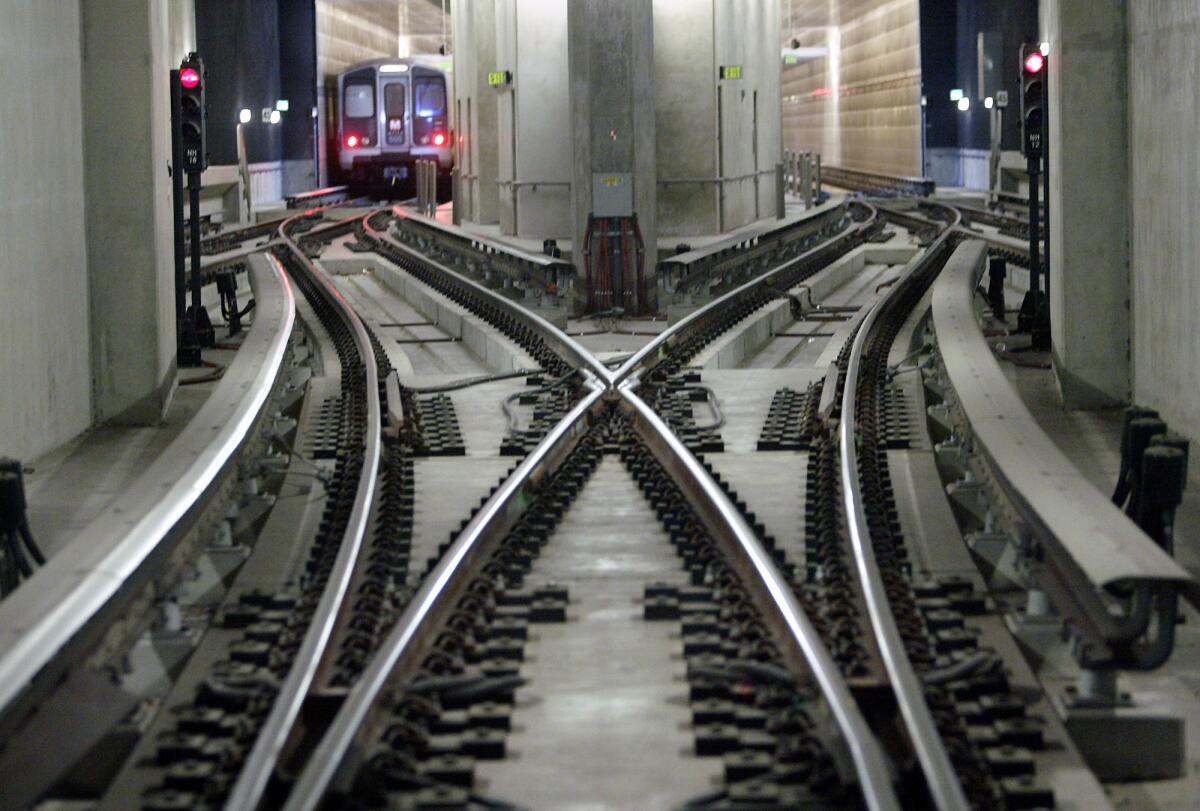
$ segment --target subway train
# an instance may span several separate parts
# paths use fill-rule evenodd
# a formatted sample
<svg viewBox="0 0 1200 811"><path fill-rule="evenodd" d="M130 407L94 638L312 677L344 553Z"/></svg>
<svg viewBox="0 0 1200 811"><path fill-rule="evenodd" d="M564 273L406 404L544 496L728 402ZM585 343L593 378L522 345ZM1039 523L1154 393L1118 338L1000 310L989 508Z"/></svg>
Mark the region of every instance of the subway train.
<svg viewBox="0 0 1200 811"><path fill-rule="evenodd" d="M355 64L338 74L336 104L336 152L343 182L355 185L394 185L413 182L415 161L419 159L438 160L440 178L448 179L454 160L454 137L451 110L452 77L447 57L415 57L381 59Z"/></svg>

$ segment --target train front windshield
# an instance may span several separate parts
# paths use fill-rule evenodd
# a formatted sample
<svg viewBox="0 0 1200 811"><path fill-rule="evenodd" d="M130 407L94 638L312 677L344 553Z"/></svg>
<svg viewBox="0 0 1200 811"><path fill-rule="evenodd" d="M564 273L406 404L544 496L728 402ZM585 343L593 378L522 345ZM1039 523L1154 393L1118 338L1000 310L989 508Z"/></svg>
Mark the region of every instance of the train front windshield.
<svg viewBox="0 0 1200 811"><path fill-rule="evenodd" d="M446 96L444 82L440 79L422 79L417 82L415 95L417 115L426 118L440 117L445 115L446 107Z"/></svg>
<svg viewBox="0 0 1200 811"><path fill-rule="evenodd" d="M415 118L414 127L414 142L420 146L433 145L441 147L449 141L446 111L446 85L441 77L436 78L419 78L414 82L413 97L413 106Z"/></svg>
<svg viewBox="0 0 1200 811"><path fill-rule="evenodd" d="M352 119L362 119L371 118L374 113L374 90L372 86L367 84L348 84L345 89L345 117Z"/></svg>

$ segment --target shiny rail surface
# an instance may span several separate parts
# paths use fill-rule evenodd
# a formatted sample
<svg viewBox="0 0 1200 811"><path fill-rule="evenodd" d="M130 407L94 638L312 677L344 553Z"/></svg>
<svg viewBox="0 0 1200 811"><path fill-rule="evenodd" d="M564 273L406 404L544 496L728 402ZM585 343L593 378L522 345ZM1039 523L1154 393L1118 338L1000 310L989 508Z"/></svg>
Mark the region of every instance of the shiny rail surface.
<svg viewBox="0 0 1200 811"><path fill-rule="evenodd" d="M365 373L364 381L367 412L364 453L355 500L333 568L329 575L312 621L264 724L225 804L226 809L252 809L257 807L276 767L316 675L347 593L357 560L364 544L371 507L376 491L381 452L382 420L379 379L374 350L363 322L327 279L314 267L288 232L288 227L305 214L285 220L280 227L280 238L335 303L352 332L354 343Z"/></svg>
<svg viewBox="0 0 1200 811"><path fill-rule="evenodd" d="M332 787L343 764L363 753L354 749L366 720L382 694L392 682L401 682L413 673L445 614L452 608L455 598L487 560L487 554L521 512L521 504L532 486L551 471L555 462L565 456L584 432L588 414L601 402L606 387L590 375L587 386L591 391L543 439L474 516L425 580L369 665L342 704L329 729L298 778L284 807L285 811L306 811L319 807Z"/></svg>
<svg viewBox="0 0 1200 811"><path fill-rule="evenodd" d="M658 459L697 504L709 528L744 582L761 586L755 594L757 606L773 629L775 638L794 673L810 672L818 685L853 760L865 804L869 809L895 809L901 807L892 784L888 760L866 721L847 684L822 639L783 576L746 521L711 476L657 413L636 394L637 379L629 379L618 387L625 405L636 415L635 426Z"/></svg>
<svg viewBox="0 0 1200 811"><path fill-rule="evenodd" d="M678 324L614 373L578 344L535 315L478 284L406 248L378 229L367 227L372 240L405 251L416 260L433 265L458 287L491 299L535 327L555 345L568 350L574 363L584 368L590 392L551 431L481 508L430 574L344 703L293 787L284 808L288 811L306 811L319 807L330 792L347 790L355 765L361 760L365 724L386 688L412 675L455 597L486 561L489 551L519 515L521 498L538 479L548 475L583 433L590 415L616 394L635 417L644 439L694 498L740 574L755 587L756 599L792 669L813 675L846 743L867 807L874 809L898 808L888 763L824 644L751 528L711 477L656 413L634 393L638 374L674 338L739 294L772 281L765 277L743 286ZM768 274L771 278L805 260L812 261L863 236L866 225L860 224Z"/></svg>
<svg viewBox="0 0 1200 811"><path fill-rule="evenodd" d="M858 330L851 348L842 397L840 422L838 427L841 481L848 530L873 629L890 682L933 801L940 811L965 811L970 805L923 694L923 686L909 658L888 598L874 551L866 513L867 505L861 486L856 418L858 387L864 359L864 349L888 303L930 262L937 261L938 255L948 250L953 228L947 228L927 251L911 263L903 275L872 308ZM952 225L959 222L956 214Z"/></svg>
<svg viewBox="0 0 1200 811"><path fill-rule="evenodd" d="M295 318L294 293L285 273L274 259L269 259L272 284L277 285L276 303L269 304L264 292L254 323L271 335L261 346L243 345L248 354L258 352L262 358L253 375L241 380L230 370L192 422L214 427L212 432L184 431L121 499L101 513L81 534L86 550L73 544L54 557L33 578L0 605L0 712L4 711L39 677L41 670L93 622L109 612L133 578L154 576L145 569L158 565L165 547L188 531L216 485L236 463L238 455L259 424L281 370ZM246 340L254 341L255 327Z"/></svg>

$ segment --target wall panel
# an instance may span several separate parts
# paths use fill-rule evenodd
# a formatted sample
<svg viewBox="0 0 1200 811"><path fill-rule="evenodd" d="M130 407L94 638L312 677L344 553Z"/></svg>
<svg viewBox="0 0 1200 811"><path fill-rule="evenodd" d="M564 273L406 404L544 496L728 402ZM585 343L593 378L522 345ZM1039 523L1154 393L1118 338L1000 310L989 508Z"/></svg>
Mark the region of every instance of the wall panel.
<svg viewBox="0 0 1200 811"><path fill-rule="evenodd" d="M1200 101L1195 90L1200 78L1200 6L1193 0L1159 0L1128 4L1128 38L1130 174L1133 395L1136 403L1159 409L1174 428L1200 439L1200 319L1200 272L1196 269L1200 250L1200 232L1195 223L1200 206L1200 158L1194 136L1200 129Z"/></svg>
<svg viewBox="0 0 1200 811"><path fill-rule="evenodd" d="M803 47L827 48L827 56L784 68L782 82L784 148L821 152L825 163L866 170L909 175L920 174L921 144L919 0L849 0L838 4L814 3L794 0L782 4L783 21L782 31L785 48L795 39Z"/></svg>
<svg viewBox="0 0 1200 811"><path fill-rule="evenodd" d="M0 238L0 454L26 459L51 448L87 428L91 418L90 348L80 112L80 12L78 3L44 3L37 0L0 0L0 127Z"/></svg>

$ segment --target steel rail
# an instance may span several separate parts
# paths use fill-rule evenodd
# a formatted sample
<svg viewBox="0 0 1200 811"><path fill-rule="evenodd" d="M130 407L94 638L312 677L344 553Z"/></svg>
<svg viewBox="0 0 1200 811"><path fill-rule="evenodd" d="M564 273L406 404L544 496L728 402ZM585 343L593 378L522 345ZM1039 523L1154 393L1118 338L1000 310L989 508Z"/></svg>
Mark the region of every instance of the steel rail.
<svg viewBox="0 0 1200 811"><path fill-rule="evenodd" d="M655 456L694 499L702 498L711 509L700 511L715 539L722 544L733 568L748 585L760 584L761 589L750 588L756 602L793 670L807 669L812 675L826 701L850 753L866 806L874 811L901 808L893 786L888 760L866 721L839 668L781 572L735 505L662 418L633 391L639 383L636 377L624 381L618 389L623 400L643 427L642 433Z"/></svg>
<svg viewBox="0 0 1200 811"><path fill-rule="evenodd" d="M668 345L676 341L712 314L719 311L742 296L763 286L769 286L775 278L801 263L812 260L842 241L850 239L859 232L871 226L877 214L875 207L865 203L859 203L867 208L871 215L867 221L856 223L849 229L828 239L801 255L788 260L775 268L731 290L697 309L665 330L627 359L613 375L614 382L618 383L665 354Z"/></svg>
<svg viewBox="0 0 1200 811"><path fill-rule="evenodd" d="M872 626L890 682L933 801L939 811L966 811L970 806L924 697L923 685L908 656L887 595L875 555L861 488L857 444L856 401L865 345L876 327L880 314L914 276L929 261L934 261L952 235L959 219L957 212L952 222L918 260L914 261L895 284L872 307L858 330L851 348L845 379L838 432L842 491L848 531Z"/></svg>
<svg viewBox="0 0 1200 811"><path fill-rule="evenodd" d="M606 392L616 390L677 463L669 467L692 483L692 492L706 501L711 522L725 529L729 552L737 556L740 571L753 583L762 584L760 606L773 623L794 667L812 672L844 737L868 807L882 811L899 808L888 762L824 644L760 542L717 484L663 422L632 390L639 381L631 379L618 389L618 383L638 367L634 358L615 374L581 346L548 323L492 291L415 252L363 222L371 236L440 271L491 300L499 299L507 310L570 350L576 365L585 367L591 393L554 427L472 519L425 581L351 692L299 776L284 806L285 811L312 811L346 774L347 758L363 754L356 751L365 723L385 688L416 671L423 643L454 601L453 597L486 560L488 550L503 536L503 528L516 519L512 506L529 482L548 468L550 457L563 458L565 445L580 435L588 413L600 403ZM776 269L781 272L835 242L835 238ZM704 308L707 313L728 299L724 296ZM743 292L756 286L751 282L737 289Z"/></svg>
<svg viewBox="0 0 1200 811"><path fill-rule="evenodd" d="M361 676L303 768L286 807L314 807L327 790L365 718L386 685L400 673L408 672L423 653L422 644L430 638L429 628L438 625L455 600L452 595L460 590L486 558L490 541L497 542L503 535L499 528L514 519L516 500L547 472L549 465L563 456L562 448L578 439L583 420L607 390L612 372L583 346L549 322L482 285L412 249L369 224L374 212L361 218L368 238L384 245L441 274L456 285L497 306L535 332L549 348L569 364L583 369L590 392L556 425L481 508L426 579Z"/></svg>
<svg viewBox="0 0 1200 811"><path fill-rule="evenodd" d="M456 598L487 560L489 551L503 538L504 531L521 513L520 503L532 485L551 473L551 469L581 437L588 413L602 400L607 387L589 373L587 383L590 391L544 438L482 506L426 578L356 684L351 689L328 730L308 760L283 807L285 811L311 811L321 804L359 737L365 720L388 685L414 673L426 646L433 638L432 628L436 628L453 608Z"/></svg>
<svg viewBox="0 0 1200 811"><path fill-rule="evenodd" d="M195 456L184 473L172 472L173 480L146 480L163 474L152 465L138 484L146 492L158 492L153 505L138 517L122 513L119 502L99 516L78 536L92 541L89 557L55 556L0 607L0 712L5 711L43 670L93 619L103 612L188 516L210 493L212 487L250 438L269 399L282 366L295 317L293 289L281 267L272 258L271 269L282 290L284 303L275 326L277 331L264 353L264 360L244 396L230 413L209 414L211 399L195 418L217 421L215 434L196 449L196 434L186 431L164 452L164 458L177 450ZM9 616L22 617L20 632L12 631ZM102 548L119 528L123 536ZM53 605L42 605L48 593L54 596ZM68 586L55 585L54 578Z"/></svg>
<svg viewBox="0 0 1200 811"><path fill-rule="evenodd" d="M327 278L314 267L287 232L288 226L305 214L286 219L280 226L280 238L303 264L339 309L350 328L364 369L367 416L364 452L356 495L341 544L311 622L294 660L224 806L229 811L250 811L259 805L310 690L332 634L362 548L377 486L382 440L382 416L379 395L379 379L374 350L365 327L359 317Z"/></svg>

